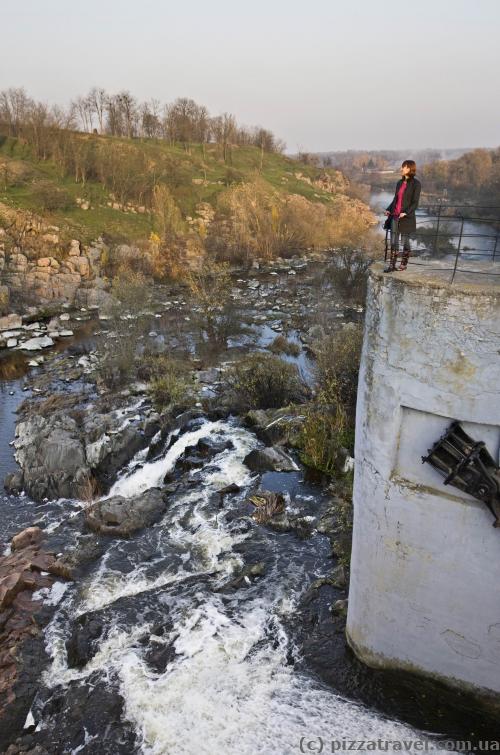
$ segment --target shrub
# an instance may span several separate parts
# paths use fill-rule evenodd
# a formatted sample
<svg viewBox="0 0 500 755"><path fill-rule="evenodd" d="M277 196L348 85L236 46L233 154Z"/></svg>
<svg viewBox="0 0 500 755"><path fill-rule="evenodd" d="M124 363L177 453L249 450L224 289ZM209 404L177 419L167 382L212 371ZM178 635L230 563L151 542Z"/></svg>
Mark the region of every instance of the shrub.
<svg viewBox="0 0 500 755"><path fill-rule="evenodd" d="M128 333L124 333L118 338L107 341L103 351L100 355L97 370L97 381L109 389L113 389L118 388L128 383L132 378L135 366L136 340L130 337Z"/></svg>
<svg viewBox="0 0 500 755"><path fill-rule="evenodd" d="M349 248L344 248L335 253L328 268L328 277L333 284L337 293L346 300L352 303L363 305L366 299L366 295L368 272L372 259L362 251Z"/></svg>
<svg viewBox="0 0 500 755"><path fill-rule="evenodd" d="M306 415L299 441L302 461L307 465L328 474L341 470L345 456L344 446L347 423L346 413L338 396L334 396L335 390L334 384L330 383L328 391L317 394L315 402L306 408Z"/></svg>
<svg viewBox="0 0 500 755"><path fill-rule="evenodd" d="M190 386L187 365L179 360L174 359L164 355L149 356L145 369L149 372L150 390L155 408L160 411L170 405L176 405L183 404L187 401L190 391Z"/></svg>
<svg viewBox="0 0 500 755"><path fill-rule="evenodd" d="M231 296L231 278L228 264L205 259L198 271L191 270L185 277L186 282L193 298L199 306L201 318L200 323L201 329L205 331L210 341L223 342L235 325L235 314Z"/></svg>
<svg viewBox="0 0 500 755"><path fill-rule="evenodd" d="M284 335L278 335L269 346L269 350L276 354L282 353L289 356L293 356L297 357L301 353L301 348L298 344L288 340Z"/></svg>
<svg viewBox="0 0 500 755"><path fill-rule="evenodd" d="M70 193L49 181L35 183L33 190L33 199L40 210L47 211L66 210L75 206L75 201Z"/></svg>
<svg viewBox="0 0 500 755"><path fill-rule="evenodd" d="M362 331L360 326L350 324L341 331L329 335L312 345L316 357L315 374L315 400L305 411L306 416L298 444L301 450L301 457L304 463L327 474L342 473L346 453L354 454L354 426L357 385L362 339Z"/></svg>
<svg viewBox="0 0 500 755"><path fill-rule="evenodd" d="M274 355L262 353L254 353L244 357L229 370L226 379L227 386L235 396L238 403L244 409L260 409L277 408L293 402L299 402L304 400L307 390L295 365L289 363Z"/></svg>
<svg viewBox="0 0 500 755"><path fill-rule="evenodd" d="M312 348L316 360L314 370L316 391L320 392L328 405L340 401L350 418L354 419L357 391L357 386L363 336L362 326L351 323L340 330L313 343Z"/></svg>
<svg viewBox="0 0 500 755"><path fill-rule="evenodd" d="M116 337L108 338L100 343L98 348L99 354L97 372L97 380L109 389L118 388L135 379L138 368L136 357L139 343L149 328L148 320L140 317L130 318L126 317L125 312L134 312L143 307L147 300L145 284L145 279L142 273L128 272L122 273L113 280L112 293L117 299L109 310L112 317L112 327Z"/></svg>
<svg viewBox="0 0 500 755"><path fill-rule="evenodd" d="M119 301L124 309L134 312L144 306L145 300L145 294L147 287L147 283L145 275L140 271L135 271L124 265L119 271L112 283L111 292Z"/></svg>
<svg viewBox="0 0 500 755"><path fill-rule="evenodd" d="M153 208L155 223L160 239L164 242L170 242L183 232L183 223L180 211L168 187L165 184L161 183L155 186L153 192Z"/></svg>

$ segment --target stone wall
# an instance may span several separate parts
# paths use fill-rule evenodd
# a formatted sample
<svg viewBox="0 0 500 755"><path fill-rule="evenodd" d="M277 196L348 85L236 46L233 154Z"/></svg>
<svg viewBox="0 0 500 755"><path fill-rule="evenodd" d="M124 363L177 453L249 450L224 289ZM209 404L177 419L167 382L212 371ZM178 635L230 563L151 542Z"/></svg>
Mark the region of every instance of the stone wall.
<svg viewBox="0 0 500 755"><path fill-rule="evenodd" d="M375 264L370 274L365 332L358 396L355 456L354 525L347 635L356 654L369 665L417 672L469 691L500 705L500 530L492 527L493 517L485 505L455 488L443 485L443 478L421 459L454 419L460 420L470 436L483 441L498 464L500 444L500 291L486 285L451 286L439 279L413 273L382 275L382 264Z"/></svg>

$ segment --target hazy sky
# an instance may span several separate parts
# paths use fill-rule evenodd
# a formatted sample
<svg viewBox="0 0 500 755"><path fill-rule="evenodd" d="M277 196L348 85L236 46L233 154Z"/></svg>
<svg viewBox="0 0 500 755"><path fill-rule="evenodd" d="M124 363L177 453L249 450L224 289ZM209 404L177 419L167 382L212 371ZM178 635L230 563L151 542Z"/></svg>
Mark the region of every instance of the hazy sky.
<svg viewBox="0 0 500 755"><path fill-rule="evenodd" d="M127 88L142 100L154 97L167 102L184 95L206 105L213 115L226 111L234 113L241 124L267 126L286 141L289 151L303 150L500 146L500 0L418 0L411 2L355 0L189 0L85 0L77 3L73 0L0 0L0 88L23 85L34 98L63 104L97 84L112 92Z"/></svg>

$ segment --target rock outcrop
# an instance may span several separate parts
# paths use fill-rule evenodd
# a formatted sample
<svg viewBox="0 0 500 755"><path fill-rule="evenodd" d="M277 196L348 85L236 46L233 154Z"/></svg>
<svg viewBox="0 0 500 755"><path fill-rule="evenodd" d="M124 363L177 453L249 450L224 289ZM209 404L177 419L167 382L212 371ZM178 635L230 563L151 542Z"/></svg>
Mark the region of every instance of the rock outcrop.
<svg viewBox="0 0 500 755"><path fill-rule="evenodd" d="M103 534L121 537L128 537L136 531L153 524L160 518L167 506L167 500L165 494L158 488L152 488L139 495L131 498L125 498L121 496L115 496L98 501L87 508L85 515L86 523L92 530Z"/></svg>
<svg viewBox="0 0 500 755"><path fill-rule="evenodd" d="M107 248L102 241L97 241L87 249L83 249L78 240L72 240L66 253L55 252L53 248L55 241L46 241L43 252L27 249L8 252L0 246L0 271L2 275L2 286L0 292L0 315L7 311L9 303L20 299L33 301L39 304L58 302L66 302L88 306L92 304L103 306L110 304L111 296L105 289L109 287L109 283L102 278L102 267L107 255ZM52 245L52 253L47 252ZM80 290L86 293L79 294Z"/></svg>
<svg viewBox="0 0 500 755"><path fill-rule="evenodd" d="M140 450L146 445L158 429L156 416L123 427L123 419L112 412L104 414L90 412L83 422L78 422L65 411L55 411L45 416L38 414L29 414L18 423L14 441L15 457L21 469L6 476L4 483L6 490L15 494L24 489L36 502L46 499L69 498L85 499L90 490L89 486L96 484L103 490L107 490L122 467Z"/></svg>
<svg viewBox="0 0 500 755"><path fill-rule="evenodd" d="M39 674L44 661L43 640L40 627L48 620L48 616L43 614L43 603L34 592L41 590L49 591L57 580L67 579L71 576L66 566L53 554L42 550L43 531L36 527L31 527L14 536L11 545L11 554L0 556L0 748L3 744L2 732L7 735L14 727L19 727L25 719L35 692ZM23 658L26 654L29 658L29 665L23 664Z"/></svg>
<svg viewBox="0 0 500 755"><path fill-rule="evenodd" d="M286 454L281 448L270 447L262 449L254 449L243 459L244 463L250 470L259 472L270 471L282 472L297 471L298 467L291 457Z"/></svg>
<svg viewBox="0 0 500 755"><path fill-rule="evenodd" d="M75 420L64 412L47 416L33 415L17 425L14 446L16 450L15 456L23 472L22 486L30 496L39 502L45 498L80 497L82 488L90 474L81 433ZM16 486L19 487L20 481L16 479Z"/></svg>

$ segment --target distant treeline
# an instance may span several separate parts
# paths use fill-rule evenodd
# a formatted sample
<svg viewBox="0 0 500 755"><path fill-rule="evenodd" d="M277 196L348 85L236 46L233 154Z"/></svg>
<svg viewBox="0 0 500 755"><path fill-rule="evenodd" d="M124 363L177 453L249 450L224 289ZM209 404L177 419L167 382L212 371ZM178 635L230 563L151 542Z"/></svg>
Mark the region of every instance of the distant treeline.
<svg viewBox="0 0 500 755"><path fill-rule="evenodd" d="M467 153L455 160L439 160L425 166L420 174L424 183L426 192L440 194L457 201L471 202L475 205L500 206L500 147L492 150L484 149L477 149Z"/></svg>
<svg viewBox="0 0 500 755"><path fill-rule="evenodd" d="M318 153L314 156L324 165L342 170L347 173L351 173L398 168L404 159L411 159L415 160L419 168L437 160L449 160L457 158L469 151L465 149L429 149L411 150L353 150Z"/></svg>
<svg viewBox="0 0 500 755"><path fill-rule="evenodd" d="M103 88L95 87L85 96L78 96L68 107L52 106L34 100L28 96L24 88L11 88L0 92L0 133L10 136L27 138L34 144L41 158L45 157L43 136L48 130L63 129L130 138L141 137L163 139L171 144L180 143L188 150L192 143L205 144L214 143L219 144L225 160L231 145L253 145L267 152L283 152L286 145L269 130L259 126L251 128L240 126L233 115L226 113L212 117L206 107L186 98L179 98L172 103L163 104L155 99L140 103L129 91L124 90L116 94L109 94Z"/></svg>

